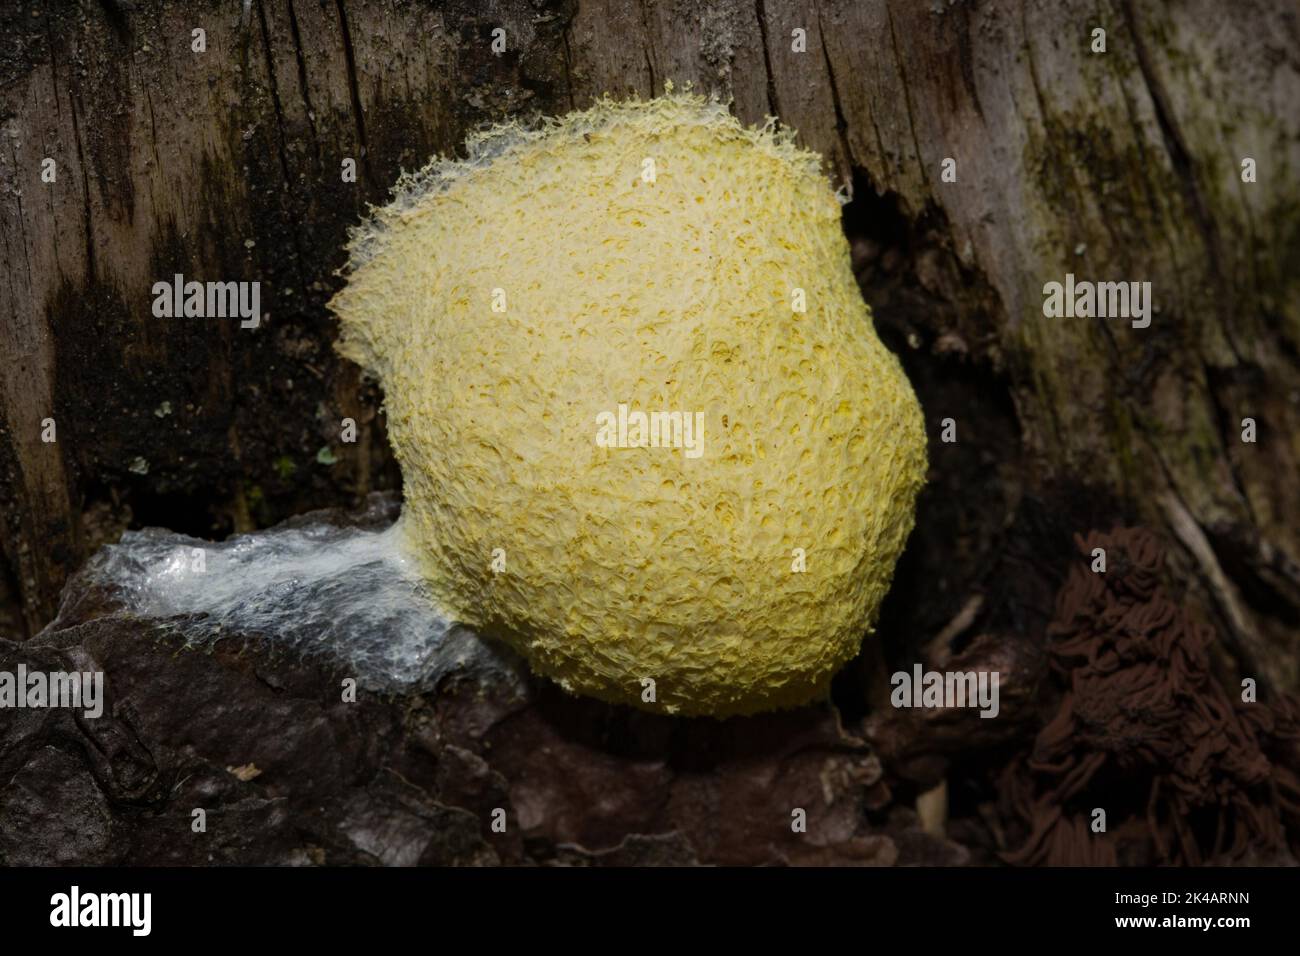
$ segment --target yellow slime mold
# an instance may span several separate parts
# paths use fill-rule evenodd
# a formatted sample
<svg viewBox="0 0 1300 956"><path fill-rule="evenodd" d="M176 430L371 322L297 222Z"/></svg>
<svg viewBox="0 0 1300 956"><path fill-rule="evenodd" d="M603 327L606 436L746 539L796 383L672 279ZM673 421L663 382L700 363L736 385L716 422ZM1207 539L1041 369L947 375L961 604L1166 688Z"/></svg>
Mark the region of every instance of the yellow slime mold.
<svg viewBox="0 0 1300 956"><path fill-rule="evenodd" d="M438 160L398 183L394 200L353 236L347 285L331 303L343 323L340 350L376 375L385 389L389 432L405 481L403 531L434 594L457 619L513 644L537 670L574 692L672 713L731 715L802 704L819 695L871 628L910 529L927 462L922 412L897 359L880 343L852 275L836 198L820 172L818 158L770 127L746 130L718 102L672 93L650 101L604 102L531 131L505 126L470 141L467 161Z"/></svg>

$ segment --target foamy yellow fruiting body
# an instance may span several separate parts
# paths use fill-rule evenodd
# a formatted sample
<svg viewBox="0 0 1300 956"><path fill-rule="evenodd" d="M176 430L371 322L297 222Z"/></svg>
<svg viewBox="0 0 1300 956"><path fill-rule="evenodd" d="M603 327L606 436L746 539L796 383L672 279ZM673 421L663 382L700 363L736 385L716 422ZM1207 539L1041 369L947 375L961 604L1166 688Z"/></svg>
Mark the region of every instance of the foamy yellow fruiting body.
<svg viewBox="0 0 1300 956"><path fill-rule="evenodd" d="M502 127L469 143L469 161L439 160L399 184L394 200L353 237L348 284L332 303L344 326L340 349L377 375L385 389L389 434L403 473L406 503L402 521L435 596L461 621L511 642L540 671L574 692L669 713L730 715L801 704L821 694L870 630L908 533L927 464L922 412L896 358L880 344L852 274L837 201L812 154L771 129L744 129L721 105L688 94L600 105L531 131ZM704 414L699 458L673 447L601 447L597 441L601 413L616 414L620 403L637 410Z"/></svg>

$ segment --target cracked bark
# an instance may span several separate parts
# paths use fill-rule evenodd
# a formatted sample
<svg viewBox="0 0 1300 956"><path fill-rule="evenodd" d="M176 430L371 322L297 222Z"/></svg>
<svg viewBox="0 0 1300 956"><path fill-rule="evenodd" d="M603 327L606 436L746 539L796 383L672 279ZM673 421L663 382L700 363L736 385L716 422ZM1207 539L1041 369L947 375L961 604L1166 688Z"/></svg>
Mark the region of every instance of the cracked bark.
<svg viewBox="0 0 1300 956"><path fill-rule="evenodd" d="M1080 526L1086 519L1061 487L1085 486L1111 502L1113 517L1148 522L1182 545L1173 566L1242 650L1237 664L1276 684L1298 685L1294 631L1300 624L1300 497L1293 488L1300 457L1299 124L1300 41L1294 8L1254 0L1231 6L1197 0L1169 9L1150 0L929 4L884 0L722 0L705 6L645 0L505 0L489 15L467 0L394 8L377 0L340 0L324 5L262 0L250 21L172 0L142 0L128 9L90 4L34 16L18 3L0 0L13 29L5 40L0 106L10 144L0 155L0 213L8 281L0 285L5 371L0 403L5 580L22 609L12 628L31 634L49 618L65 575L129 520L218 534L397 484L376 396L330 350L329 300L347 228L396 178L486 121L580 108L602 93L658 92L666 80L727 96L740 119L753 124L772 111L825 157L831 179L856 182L859 227L903 257L887 282L862 275L883 330L908 330L898 340L936 436L941 418L956 417L960 434L980 435L979 402L1006 403L1011 437L981 466L976 442L935 450L937 488L949 467L996 471L1001 498L992 506L958 482L948 503L922 502L919 541L968 539L968 557L921 553L905 571L947 581L932 614L950 620L978 589L994 591L992 548L1007 548L1017 501L1041 500ZM252 334L152 319L149 286L176 271L202 278L261 279L269 322ZM1145 331L1117 322L1046 319L1041 286L1070 272L1095 280L1150 280L1159 312ZM336 442L340 418L355 417L363 434L349 449ZM964 404L942 382L964 375L981 384ZM59 160L57 186L39 183L41 157ZM41 419L59 419L59 444L39 441ZM1242 157L1258 160L1260 183L1239 182ZM207 29L208 54L190 53L189 31ZM1088 51L1093 26L1107 29L1107 53ZM1259 443L1239 441L1243 417L1258 421ZM505 27L508 52L492 55L490 30ZM357 158L358 183L340 182L343 158ZM940 180L943 158L957 160L958 182ZM791 50L793 29L807 30L807 53ZM341 461L327 469L314 456L328 445ZM162 420L152 413L164 399L177 411Z"/></svg>

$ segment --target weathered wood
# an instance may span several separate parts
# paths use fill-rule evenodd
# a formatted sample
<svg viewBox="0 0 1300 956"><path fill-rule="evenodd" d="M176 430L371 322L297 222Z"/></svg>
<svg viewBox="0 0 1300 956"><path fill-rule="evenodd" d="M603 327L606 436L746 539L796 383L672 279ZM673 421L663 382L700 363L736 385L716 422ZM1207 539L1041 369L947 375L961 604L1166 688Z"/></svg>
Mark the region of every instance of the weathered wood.
<svg viewBox="0 0 1300 956"><path fill-rule="evenodd" d="M0 71L0 233L6 276L0 287L0 441L4 552L29 632L49 619L62 581L95 545L131 519L228 532L397 482L374 395L332 351L328 301L346 230L396 178L485 121L579 108L603 92L648 95L685 82L728 97L746 122L774 113L826 156L828 175L858 184L858 222L868 231L891 215L908 248L877 316L916 338L908 362L932 425L956 418L959 445L935 448L936 482L961 500L922 504L920 540L999 525L1018 500L1070 483L1099 490L1182 545L1181 572L1215 614L1242 668L1294 687L1300 600L1300 371L1300 20L1296 3L1138 0L958 2L783 0L700 4L626 0L422 4L372 0L283 0L237 4L105 1L46 9L5 1ZM149 287L171 275L262 280L268 320L260 327L152 318ZM1158 313L1147 330L1113 320L1046 318L1041 286L1070 272L1088 280L1150 280ZM966 481L982 427L940 382L971 373L1013 410L1015 456L999 462L1003 500L990 504ZM953 575L936 613L957 613L999 540L983 533ZM336 441L343 416L362 424L356 446ZM915 566L942 577L949 556L932 552ZM1244 417L1258 421L1258 443L1239 440ZM1257 160L1258 183L1241 182L1242 158ZM340 179L343 158L357 159L358 183ZM57 182L41 183L42 158L56 159ZM206 29L207 52L191 52L191 29ZM41 442L41 421L56 419L58 442ZM492 29L506 30L507 52L491 53ZM1093 28L1106 29L1106 53L1090 51ZM941 163L955 158L957 182L942 182ZM806 51L793 49L793 30L805 30ZM338 463L315 461L328 445Z"/></svg>

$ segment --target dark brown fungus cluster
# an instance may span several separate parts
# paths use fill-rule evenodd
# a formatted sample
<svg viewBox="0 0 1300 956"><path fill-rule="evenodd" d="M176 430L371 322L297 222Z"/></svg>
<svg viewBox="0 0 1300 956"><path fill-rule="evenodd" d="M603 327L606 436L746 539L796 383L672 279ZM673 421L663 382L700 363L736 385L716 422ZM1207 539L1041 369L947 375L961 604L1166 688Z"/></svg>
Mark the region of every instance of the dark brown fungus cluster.
<svg viewBox="0 0 1300 956"><path fill-rule="evenodd" d="M1003 818L1026 834L1020 847L1004 856L1010 863L1059 865L1174 864L1290 861L1298 848L1287 846L1286 832L1300 833L1300 705L1291 697L1268 698L1265 687L1252 703L1223 657L1216 657L1214 629L1173 600L1161 583L1165 554L1158 537L1143 528L1122 528L1075 537L1086 562L1075 564L1059 594L1048 636L1051 665L1066 687L1057 712L1038 734L1032 748L1007 766L1001 785ZM1096 574L1089 566L1096 547L1106 550L1108 571ZM1098 809L1105 812L1105 831L1098 832Z"/></svg>

